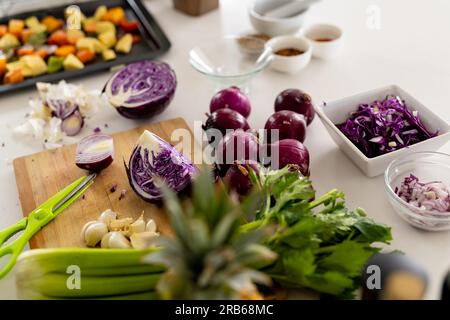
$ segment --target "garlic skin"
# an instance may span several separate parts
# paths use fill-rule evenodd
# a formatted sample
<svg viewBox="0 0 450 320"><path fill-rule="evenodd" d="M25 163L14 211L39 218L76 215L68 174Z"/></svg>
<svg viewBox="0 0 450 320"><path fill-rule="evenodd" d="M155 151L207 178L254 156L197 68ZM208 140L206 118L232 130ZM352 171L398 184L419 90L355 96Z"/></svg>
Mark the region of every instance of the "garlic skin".
<svg viewBox="0 0 450 320"><path fill-rule="evenodd" d="M131 246L130 242L122 233L117 231L113 231L106 234L105 234L101 240L101 247L103 248L107 248L126 249L131 248Z"/></svg>
<svg viewBox="0 0 450 320"><path fill-rule="evenodd" d="M146 232L149 232L156 233L157 229L157 227L155 221L152 219L150 219L147 223L145 229Z"/></svg>
<svg viewBox="0 0 450 320"><path fill-rule="evenodd" d="M133 219L131 218L122 218L124 219L120 219L111 221L110 226L109 224L110 231L125 231L129 230L130 226L133 222Z"/></svg>
<svg viewBox="0 0 450 320"><path fill-rule="evenodd" d="M94 247L101 241L104 236L104 235L108 233L108 228L106 224L102 222L98 221L91 221L87 223L86 223L83 228L81 232L81 236L83 241L87 246Z"/></svg>
<svg viewBox="0 0 450 320"><path fill-rule="evenodd" d="M130 238L131 244L134 249L144 249L150 247L155 239L158 238L159 234L152 232L143 232L139 233L136 233L132 234Z"/></svg>
<svg viewBox="0 0 450 320"><path fill-rule="evenodd" d="M134 234L135 233L139 233L144 232L146 227L144 218L144 214L142 213L140 217L130 225L130 235Z"/></svg>
<svg viewBox="0 0 450 320"><path fill-rule="evenodd" d="M109 226L112 221L117 219L117 213L111 210L112 209L108 209L104 211L103 211L98 220L104 223L108 226Z"/></svg>

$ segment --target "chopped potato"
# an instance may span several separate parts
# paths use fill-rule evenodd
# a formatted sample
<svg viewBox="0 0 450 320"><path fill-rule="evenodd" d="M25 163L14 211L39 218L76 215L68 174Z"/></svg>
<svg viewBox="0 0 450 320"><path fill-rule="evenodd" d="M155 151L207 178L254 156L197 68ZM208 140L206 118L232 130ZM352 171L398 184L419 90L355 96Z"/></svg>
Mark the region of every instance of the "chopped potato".
<svg viewBox="0 0 450 320"><path fill-rule="evenodd" d="M119 39L115 47L115 50L120 53L125 53L125 54L130 52L132 47L133 38L131 34L128 33L123 36L123 37Z"/></svg>
<svg viewBox="0 0 450 320"><path fill-rule="evenodd" d="M23 20L15 19L11 19L10 21L9 19L8 30L10 34L12 34L17 37L20 36L21 33L24 28L25 24Z"/></svg>
<svg viewBox="0 0 450 320"><path fill-rule="evenodd" d="M16 48L14 47L20 46L20 42L16 36L10 33L6 33L3 37L0 38L0 49L5 49Z"/></svg>
<svg viewBox="0 0 450 320"><path fill-rule="evenodd" d="M103 17L107 12L107 7L104 5L98 6L94 14L94 19L97 20L101 20Z"/></svg>
<svg viewBox="0 0 450 320"><path fill-rule="evenodd" d="M67 42L74 45L78 42L78 40L85 37L85 35L83 31L82 30L72 29L67 31Z"/></svg>
<svg viewBox="0 0 450 320"><path fill-rule="evenodd" d="M69 54L64 60L63 63L64 69L69 70L73 70L82 69L84 68L84 64L74 55L73 54Z"/></svg>
<svg viewBox="0 0 450 320"><path fill-rule="evenodd" d="M109 49L102 51L102 58L107 61L113 60L116 59L116 55L114 51L115 50Z"/></svg>
<svg viewBox="0 0 450 320"><path fill-rule="evenodd" d="M116 28L114 24L109 21L100 21L96 23L96 28L95 32L98 34L99 34L110 31L111 32L116 33Z"/></svg>
<svg viewBox="0 0 450 320"><path fill-rule="evenodd" d="M76 44L76 48L79 50L83 49L87 49L97 53L101 53L102 51L106 49L105 45L100 42L97 38L89 37L84 37L86 38L79 39Z"/></svg>
<svg viewBox="0 0 450 320"><path fill-rule="evenodd" d="M117 40L115 33L116 32L107 31L100 34L99 34L98 38L107 48L111 48L112 47L116 44Z"/></svg>
<svg viewBox="0 0 450 320"><path fill-rule="evenodd" d="M46 63L40 56L36 55L27 55L20 58L20 61L22 61L25 69L28 68L31 70L31 76L38 76L47 72L47 65Z"/></svg>
<svg viewBox="0 0 450 320"><path fill-rule="evenodd" d="M35 26L39 25L40 23L37 17L36 16L32 16L25 19L25 23L26 27L30 28L30 29Z"/></svg>

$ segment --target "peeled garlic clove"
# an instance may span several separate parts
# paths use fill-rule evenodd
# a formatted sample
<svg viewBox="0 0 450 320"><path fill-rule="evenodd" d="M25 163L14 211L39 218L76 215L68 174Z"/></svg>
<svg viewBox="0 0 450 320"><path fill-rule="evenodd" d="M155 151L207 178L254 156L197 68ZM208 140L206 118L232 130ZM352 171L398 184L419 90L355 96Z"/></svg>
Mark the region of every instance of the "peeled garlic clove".
<svg viewBox="0 0 450 320"><path fill-rule="evenodd" d="M86 223L83 228L81 234L83 242L88 246L93 247L97 245L102 239L104 235L108 233L108 228L106 224L102 222L98 221L91 221L87 223Z"/></svg>
<svg viewBox="0 0 450 320"><path fill-rule="evenodd" d="M98 220L104 223L109 226L112 221L117 219L117 213L111 210L112 209L107 209L101 214Z"/></svg>
<svg viewBox="0 0 450 320"><path fill-rule="evenodd" d="M143 212L142 215L134 222L130 225L130 234L138 233L146 231L145 230L145 222Z"/></svg>
<svg viewBox="0 0 450 320"><path fill-rule="evenodd" d="M133 221L133 219L131 218L122 218L124 219L112 220L109 226L111 231L125 231L125 229L129 228Z"/></svg>
<svg viewBox="0 0 450 320"><path fill-rule="evenodd" d="M145 226L145 231L148 232L156 233L157 227L155 221L152 219L150 219L147 223L146 228Z"/></svg>
<svg viewBox="0 0 450 320"><path fill-rule="evenodd" d="M131 235L130 239L132 247L136 249L143 249L147 248L152 245L152 243L159 235L153 232L143 232L139 233L135 233Z"/></svg>
<svg viewBox="0 0 450 320"><path fill-rule="evenodd" d="M124 249L131 248L131 245L129 240L120 232L114 231L116 232L110 232L105 235L104 236L101 241L101 244L102 248L111 248Z"/></svg>

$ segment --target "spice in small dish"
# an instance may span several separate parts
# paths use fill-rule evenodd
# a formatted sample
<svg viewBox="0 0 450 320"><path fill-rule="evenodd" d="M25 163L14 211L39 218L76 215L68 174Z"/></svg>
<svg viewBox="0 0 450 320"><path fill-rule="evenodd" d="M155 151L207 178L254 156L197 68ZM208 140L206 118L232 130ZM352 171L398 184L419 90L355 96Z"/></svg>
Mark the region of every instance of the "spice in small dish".
<svg viewBox="0 0 450 320"><path fill-rule="evenodd" d="M400 186L395 188L395 192L401 199L410 204L424 210L431 210L443 213L450 213L450 185L447 185L441 181L434 181L425 183L420 181L419 178L412 174L411 174L405 178Z"/></svg>
<svg viewBox="0 0 450 320"><path fill-rule="evenodd" d="M252 35L247 35L239 37L237 40L240 47L245 53L253 54L257 54L261 53L264 49L265 44L270 38L269 36L262 34L250 34Z"/></svg>
<svg viewBox="0 0 450 320"><path fill-rule="evenodd" d="M335 39L327 37L322 37L318 38L314 38L313 40L317 42L329 42L335 40Z"/></svg>
<svg viewBox="0 0 450 320"><path fill-rule="evenodd" d="M285 49L280 49L276 51L275 52L276 55L284 56L287 57L300 55L306 52L295 48L283 48Z"/></svg>

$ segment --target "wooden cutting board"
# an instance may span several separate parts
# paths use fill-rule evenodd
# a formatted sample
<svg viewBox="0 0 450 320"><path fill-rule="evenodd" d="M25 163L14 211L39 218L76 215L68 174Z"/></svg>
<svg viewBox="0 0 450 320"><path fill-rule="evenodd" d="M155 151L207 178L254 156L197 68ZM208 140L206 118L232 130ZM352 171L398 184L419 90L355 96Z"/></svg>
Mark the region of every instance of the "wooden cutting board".
<svg viewBox="0 0 450 320"><path fill-rule="evenodd" d="M129 185L123 162L123 158L127 161L136 142L141 133L146 129L156 134L165 140L175 145L180 141L171 141L171 135L174 130L180 128L187 129L192 138L192 132L182 117L148 125L131 130L113 134L115 150L115 161L97 177L94 183L86 192L84 197L79 199L47 225L30 240L30 248L79 247L84 246L80 238L80 231L85 223L92 220L96 220L103 211L110 208L118 213L119 217L132 217L137 219L144 210L146 219L154 219L160 232L164 234L171 233L167 217L163 209L155 205L145 202L134 193ZM15 159L13 163L23 215L27 214L54 194L73 181L87 173L74 164L76 145L69 145L58 149L45 151ZM192 160L194 148L201 151L198 143L192 143L191 150L179 150ZM121 190L126 190L125 196L120 200ZM112 185L117 185L116 192L111 191Z"/></svg>

